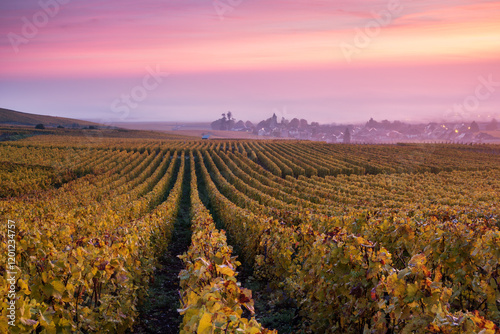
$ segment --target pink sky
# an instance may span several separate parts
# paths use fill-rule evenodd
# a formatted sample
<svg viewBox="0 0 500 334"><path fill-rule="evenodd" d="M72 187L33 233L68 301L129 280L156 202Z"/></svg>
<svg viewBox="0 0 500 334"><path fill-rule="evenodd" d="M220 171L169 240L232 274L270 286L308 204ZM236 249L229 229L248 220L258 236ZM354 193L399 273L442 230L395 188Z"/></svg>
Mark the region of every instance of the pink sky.
<svg viewBox="0 0 500 334"><path fill-rule="evenodd" d="M219 14L211 0L145 0L141 1L51 0L1 1L0 11L0 106L26 112L90 119L129 121L167 121L212 120L229 110L239 119L259 120L274 113L288 118L299 117L322 122L360 122L369 118L414 121L500 118L500 1L382 1L376 0L310 1L218 0ZM155 82L146 68L170 74ZM36 31L28 29L34 23ZM45 11L39 3L47 4Z"/></svg>

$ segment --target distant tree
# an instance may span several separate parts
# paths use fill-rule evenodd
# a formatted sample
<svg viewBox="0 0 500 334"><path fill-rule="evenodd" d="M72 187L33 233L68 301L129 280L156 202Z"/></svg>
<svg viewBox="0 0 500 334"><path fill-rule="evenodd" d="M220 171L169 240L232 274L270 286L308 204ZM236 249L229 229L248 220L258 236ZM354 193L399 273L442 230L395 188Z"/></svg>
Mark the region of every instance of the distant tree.
<svg viewBox="0 0 500 334"><path fill-rule="evenodd" d="M379 125L379 123L372 118L370 118L370 120L366 123L365 127L368 128L377 128Z"/></svg>
<svg viewBox="0 0 500 334"><path fill-rule="evenodd" d="M35 127L35 129L45 129L44 125L42 124L37 124Z"/></svg>
<svg viewBox="0 0 500 334"><path fill-rule="evenodd" d="M490 123L487 124L486 129L488 131L494 131L498 129L498 123L496 119L492 119Z"/></svg>
<svg viewBox="0 0 500 334"><path fill-rule="evenodd" d="M469 126L471 132L475 133L480 131L478 124L474 121L473 121L470 126L470 128Z"/></svg>
<svg viewBox="0 0 500 334"><path fill-rule="evenodd" d="M241 120L237 122L236 122L234 126L234 128L238 129L242 129L245 128L245 123Z"/></svg>
<svg viewBox="0 0 500 334"><path fill-rule="evenodd" d="M392 127L393 129L397 129L404 128L406 126L405 123L401 122L402 121L395 120L394 122L393 120Z"/></svg>
<svg viewBox="0 0 500 334"><path fill-rule="evenodd" d="M58 125L57 128L62 129L65 127L61 125Z"/></svg>
<svg viewBox="0 0 500 334"><path fill-rule="evenodd" d="M225 126L226 130L231 130L235 128L236 120L233 116L233 113L230 111L228 111L226 115L227 115L227 118Z"/></svg>
<svg viewBox="0 0 500 334"><path fill-rule="evenodd" d="M222 118L217 120L211 123L211 129L214 130L221 130L222 126Z"/></svg>
<svg viewBox="0 0 500 334"><path fill-rule="evenodd" d="M343 142L345 144L347 144L351 143L351 136L349 128L346 128L344 133Z"/></svg>
<svg viewBox="0 0 500 334"><path fill-rule="evenodd" d="M214 130L228 130L228 121L226 115L226 113L222 113L221 116L223 117L211 123L211 128ZM231 113L229 112L228 113L231 117Z"/></svg>
<svg viewBox="0 0 500 334"><path fill-rule="evenodd" d="M386 129L390 129L391 127L391 122L387 120L383 120L381 123L382 127Z"/></svg>
<svg viewBox="0 0 500 334"><path fill-rule="evenodd" d="M291 128L297 128L300 126L300 122L299 119L295 118L294 118L290 121L289 126Z"/></svg>
<svg viewBox="0 0 500 334"><path fill-rule="evenodd" d="M87 128L93 130L97 129L97 127L92 125L91 125Z"/></svg>
<svg viewBox="0 0 500 334"><path fill-rule="evenodd" d="M233 116L233 112L229 111L227 113L223 113L221 114L221 118L212 122L211 125L212 130L231 130L235 128L236 120Z"/></svg>
<svg viewBox="0 0 500 334"><path fill-rule="evenodd" d="M308 121L305 119L300 119L300 127L302 128L306 128L308 125Z"/></svg>

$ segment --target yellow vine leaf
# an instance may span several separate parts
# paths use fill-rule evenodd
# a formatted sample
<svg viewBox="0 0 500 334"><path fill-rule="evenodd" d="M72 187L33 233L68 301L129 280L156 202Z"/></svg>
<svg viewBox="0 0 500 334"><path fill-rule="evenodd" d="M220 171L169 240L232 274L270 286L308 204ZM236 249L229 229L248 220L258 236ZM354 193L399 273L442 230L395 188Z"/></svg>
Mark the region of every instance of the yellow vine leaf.
<svg viewBox="0 0 500 334"><path fill-rule="evenodd" d="M203 334L210 333L211 331L212 324L211 321L211 314L207 313L205 313L200 320L197 331L197 334Z"/></svg>

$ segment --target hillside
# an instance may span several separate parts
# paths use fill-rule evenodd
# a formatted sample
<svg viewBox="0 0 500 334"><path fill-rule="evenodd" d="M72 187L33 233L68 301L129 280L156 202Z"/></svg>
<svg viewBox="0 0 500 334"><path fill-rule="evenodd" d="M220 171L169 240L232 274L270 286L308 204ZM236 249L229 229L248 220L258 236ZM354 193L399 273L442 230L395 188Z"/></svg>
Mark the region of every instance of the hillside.
<svg viewBox="0 0 500 334"><path fill-rule="evenodd" d="M59 126L70 127L81 127L93 125L99 125L96 123L74 119L68 118L49 116L26 113L3 108L0 108L0 124L19 125L31 125L44 124L44 126L55 127Z"/></svg>

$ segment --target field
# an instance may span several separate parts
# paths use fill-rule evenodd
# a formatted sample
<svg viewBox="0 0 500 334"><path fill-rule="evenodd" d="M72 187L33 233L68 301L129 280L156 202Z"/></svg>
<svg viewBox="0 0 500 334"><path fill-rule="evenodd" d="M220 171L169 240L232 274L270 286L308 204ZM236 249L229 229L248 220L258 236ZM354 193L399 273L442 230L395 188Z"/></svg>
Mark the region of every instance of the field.
<svg viewBox="0 0 500 334"><path fill-rule="evenodd" d="M166 122L157 122L153 123L147 122L142 122L132 123L115 123L116 126L127 129L149 130L165 132L172 134L188 136L200 138L205 134L209 134L211 139L260 139L258 135L242 131L234 131L212 130L210 124L211 123L188 123Z"/></svg>
<svg viewBox="0 0 500 334"><path fill-rule="evenodd" d="M389 145L335 145L302 141L200 140L187 137L133 133L133 138L120 137L118 132L74 132L66 130L0 143L0 215L2 223L0 250L5 261L0 264L1 308L0 331L14 333L293 333L499 333L500 318L500 209L500 145L411 144Z"/></svg>

